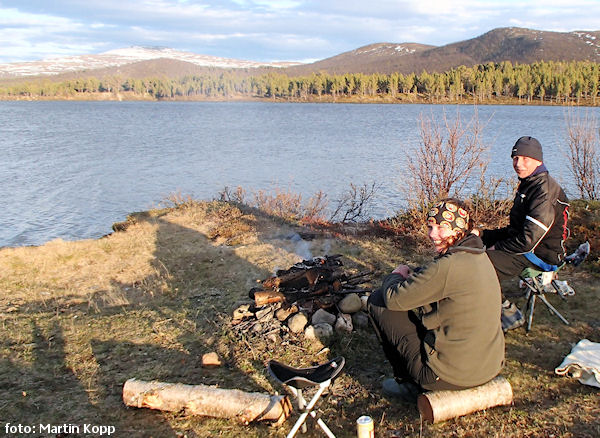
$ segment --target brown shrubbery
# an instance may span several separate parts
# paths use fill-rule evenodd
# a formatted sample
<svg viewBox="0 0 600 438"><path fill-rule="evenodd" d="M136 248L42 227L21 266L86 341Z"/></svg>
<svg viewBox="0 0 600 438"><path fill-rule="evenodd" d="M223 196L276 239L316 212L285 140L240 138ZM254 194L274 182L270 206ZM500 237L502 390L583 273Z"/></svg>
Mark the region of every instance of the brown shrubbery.
<svg viewBox="0 0 600 438"><path fill-rule="evenodd" d="M596 200L600 199L600 133L597 121L595 117L586 113L583 117L572 112L568 112L566 118L566 126L567 156L570 170L574 178L575 184L582 199Z"/></svg>

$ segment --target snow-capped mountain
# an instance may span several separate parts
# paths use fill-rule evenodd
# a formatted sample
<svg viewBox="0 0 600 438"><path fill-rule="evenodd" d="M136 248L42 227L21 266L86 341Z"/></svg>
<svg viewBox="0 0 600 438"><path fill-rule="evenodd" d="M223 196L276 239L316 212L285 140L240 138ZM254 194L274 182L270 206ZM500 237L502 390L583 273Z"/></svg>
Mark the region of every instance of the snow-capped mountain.
<svg viewBox="0 0 600 438"><path fill-rule="evenodd" d="M37 61L0 64L0 77L12 77L27 76L50 75L87 70L92 70L111 67L117 67L142 61L161 59L170 59L187 62L196 65L206 67L229 68L287 67L298 63L286 62L280 62L264 63L253 61L224 58L181 51L168 48L142 47L137 46L128 48L113 50L98 54L53 58Z"/></svg>

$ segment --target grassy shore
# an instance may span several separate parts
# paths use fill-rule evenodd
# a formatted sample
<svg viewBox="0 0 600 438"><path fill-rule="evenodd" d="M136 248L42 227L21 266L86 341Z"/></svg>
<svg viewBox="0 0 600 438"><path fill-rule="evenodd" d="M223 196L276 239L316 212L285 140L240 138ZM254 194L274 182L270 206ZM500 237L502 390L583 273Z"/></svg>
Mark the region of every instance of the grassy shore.
<svg viewBox="0 0 600 438"><path fill-rule="evenodd" d="M514 405L495 408L433 425L421 422L416 407L387 400L380 393L381 380L392 373L371 329L360 329L348 335L334 337L326 353L297 336L277 346L262 338L236 334L229 323L235 303L246 298L249 289L275 271L301 260L292 234L299 233L310 245L311 255L342 254L346 270L375 270L377 279L400 263L423 264L432 257L423 245L409 245L403 236L376 234L362 228L308 228L243 207L216 202L188 202L178 207L135 214L118 231L102 239L71 242L56 240L39 247L6 248L0 249L0 427L4 433L6 424L17 425L108 425L116 427L115 436L152 437L284 437L296 416L277 428L263 423L244 426L232 421L125 407L121 399L123 383L130 378L209 385L268 393L284 391L268 375L265 365L272 358L297 366L308 366L342 354L348 363L322 407L322 417L338 437L356 437L355 420L364 413L374 418L376 436L441 437L595 437L600 436L600 412L598 390L553 373L573 344L584 338L600 343L598 274L589 264L564 270L563 275L578 293L564 302L550 299L572 323L566 327L539 305L529 336L521 328L506 335L506 364L502 374L511 382L514 393ZM225 361L221 368L207 369L200 366L201 355L213 350ZM323 435L309 429L308 437ZM508 285L516 290L516 282Z"/></svg>

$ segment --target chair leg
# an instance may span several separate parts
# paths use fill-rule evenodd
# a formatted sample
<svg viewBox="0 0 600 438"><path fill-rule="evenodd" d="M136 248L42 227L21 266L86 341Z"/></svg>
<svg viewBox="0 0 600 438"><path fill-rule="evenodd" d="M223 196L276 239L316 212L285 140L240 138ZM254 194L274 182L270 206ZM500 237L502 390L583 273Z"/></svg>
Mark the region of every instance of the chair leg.
<svg viewBox="0 0 600 438"><path fill-rule="evenodd" d="M309 403L306 407L304 412L300 416L288 434L286 438L293 438L296 434L301 426L305 426L305 422L309 414L314 417L317 415L311 411L324 391L330 384L332 380L328 380L319 384L319 388ZM301 397L301 391L297 389L296 395ZM327 436L331 438L335 438L336 437L332 434ZM323 428L319 422L320 418L317 422ZM327 426L324 427L328 430ZM324 424L321 419L321 423ZM327 431L323 430L327 433Z"/></svg>
<svg viewBox="0 0 600 438"><path fill-rule="evenodd" d="M317 423L328 437L331 438L335 438L335 436L323 421L321 418L317 418L316 421ZM313 410L310 415L314 417L312 418L316 418L316 415Z"/></svg>
<svg viewBox="0 0 600 438"><path fill-rule="evenodd" d="M555 314L565 325L569 325L569 322L551 305L542 293L541 295L540 293L539 297L542 302L547 306L551 313Z"/></svg>
<svg viewBox="0 0 600 438"><path fill-rule="evenodd" d="M531 293L529 297L528 303L527 306L527 320L526 332L530 332L532 324L535 305L536 297L536 293Z"/></svg>

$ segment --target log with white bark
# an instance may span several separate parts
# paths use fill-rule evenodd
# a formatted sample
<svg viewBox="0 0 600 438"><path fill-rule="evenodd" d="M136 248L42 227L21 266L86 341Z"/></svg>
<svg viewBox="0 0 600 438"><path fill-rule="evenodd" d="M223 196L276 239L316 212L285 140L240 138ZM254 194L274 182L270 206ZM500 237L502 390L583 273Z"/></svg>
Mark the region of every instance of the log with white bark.
<svg viewBox="0 0 600 438"><path fill-rule="evenodd" d="M287 396L272 395L260 393L250 393L239 390L218 388L213 386L166 383L154 381L148 382L134 379L130 379L125 382L123 389L123 401L128 406L175 412L184 411L189 414L200 415L221 418L232 418L244 424L256 421L272 421L281 423L288 418L292 410L291 404Z"/></svg>
<svg viewBox="0 0 600 438"><path fill-rule="evenodd" d="M417 402L419 411L424 420L435 423L492 407L511 404L513 396L511 384L503 377L499 376L485 384L477 387L456 391L437 391L427 392L419 395Z"/></svg>

